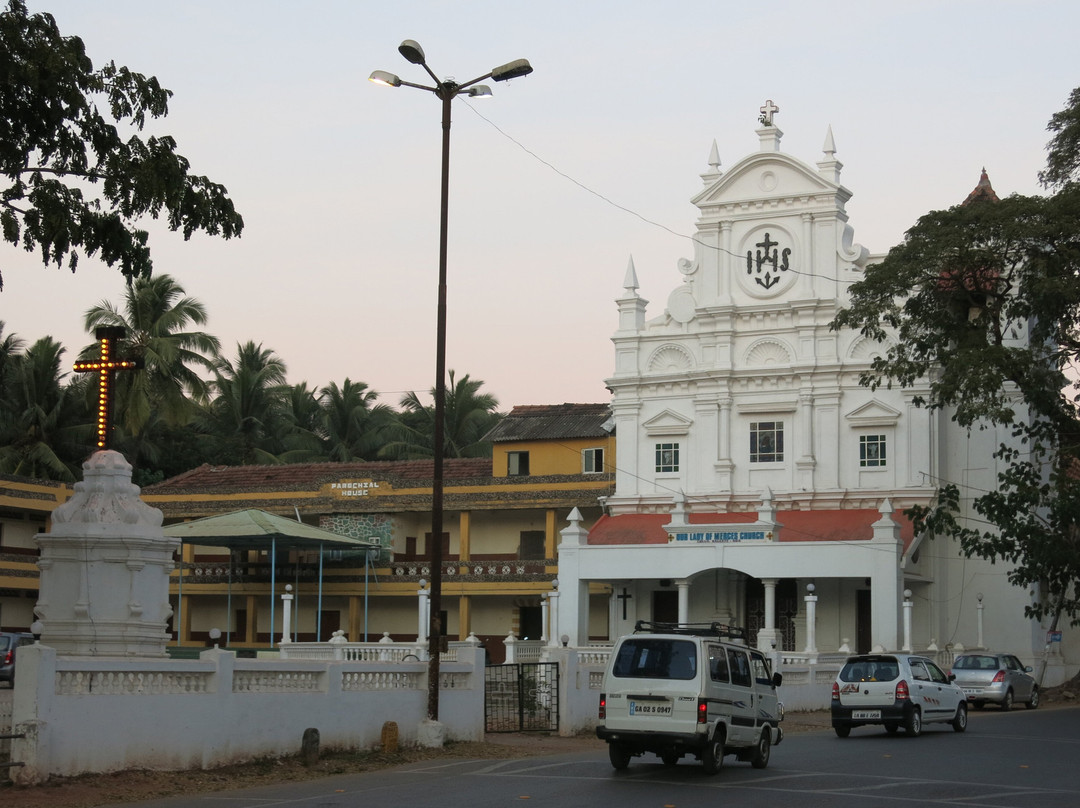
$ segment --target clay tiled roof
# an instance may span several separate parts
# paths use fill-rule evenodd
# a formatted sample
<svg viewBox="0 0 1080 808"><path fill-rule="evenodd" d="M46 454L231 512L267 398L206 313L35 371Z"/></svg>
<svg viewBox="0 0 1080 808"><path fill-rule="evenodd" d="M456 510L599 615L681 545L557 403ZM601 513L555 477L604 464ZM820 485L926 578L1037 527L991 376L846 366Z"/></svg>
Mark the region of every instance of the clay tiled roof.
<svg viewBox="0 0 1080 808"><path fill-rule="evenodd" d="M404 461L233 466L212 466L207 464L143 489L146 494L167 494L211 491L221 493L232 491L309 491L318 489L321 485L347 478L375 478L388 481L430 481L433 476L433 460L428 460ZM492 462L490 458L444 459L443 475L445 480L460 480L492 477Z"/></svg>
<svg viewBox="0 0 1080 808"><path fill-rule="evenodd" d="M609 404L585 404L565 403L558 405L528 405L516 406L500 423L484 436L484 441L497 442L548 440L579 438L606 438L611 432L611 412Z"/></svg>
<svg viewBox="0 0 1080 808"><path fill-rule="evenodd" d="M980 179L974 190L970 193L962 204L969 205L976 202L987 201L996 202L1000 201L990 182L985 168L983 168Z"/></svg>

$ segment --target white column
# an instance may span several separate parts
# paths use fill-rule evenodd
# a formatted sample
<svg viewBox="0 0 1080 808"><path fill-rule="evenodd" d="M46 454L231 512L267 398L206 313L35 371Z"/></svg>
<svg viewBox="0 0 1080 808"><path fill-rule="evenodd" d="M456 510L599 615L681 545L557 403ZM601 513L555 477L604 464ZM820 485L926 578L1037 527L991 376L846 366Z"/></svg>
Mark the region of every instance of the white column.
<svg viewBox="0 0 1080 808"><path fill-rule="evenodd" d="M902 650L908 652L912 650L911 638L912 624L912 614L911 589L905 589L903 593L904 597L903 608L903 636L904 640Z"/></svg>
<svg viewBox="0 0 1080 808"><path fill-rule="evenodd" d="M542 646L547 644L549 637L549 620L550 610L549 608L548 593L541 593L541 640Z"/></svg>
<svg viewBox="0 0 1080 808"><path fill-rule="evenodd" d="M291 642L292 638L289 636L292 632L292 584L286 584L285 589L285 594L281 596L281 642Z"/></svg>
<svg viewBox="0 0 1080 808"><path fill-rule="evenodd" d="M690 582L686 579L679 579L675 581L677 587L678 609L678 623L689 623L689 590Z"/></svg>
<svg viewBox="0 0 1080 808"><path fill-rule="evenodd" d="M559 646L561 643L559 631L560 631L560 625L558 603L559 603L558 578L552 580L553 590L547 595L552 604L550 608L551 618L551 627L549 641L550 646Z"/></svg>
<svg viewBox="0 0 1080 808"><path fill-rule="evenodd" d="M418 591L418 628L417 645L422 644L427 642L428 638L429 614L429 594L426 588L427 580L421 579L419 583L421 588Z"/></svg>
<svg viewBox="0 0 1080 808"><path fill-rule="evenodd" d="M983 623L984 611L983 597L982 593L978 593L977 598L977 648L982 649L986 648L984 641L984 621Z"/></svg>
<svg viewBox="0 0 1080 808"><path fill-rule="evenodd" d="M775 595L777 579L762 579L764 589L765 627L758 632L757 648L771 652L777 641L777 636L775 620Z"/></svg>
<svg viewBox="0 0 1080 808"><path fill-rule="evenodd" d="M810 654L817 654L816 641L816 606L818 598L814 593L815 585L811 583L806 585L807 593L804 599L806 608L806 644L804 652Z"/></svg>

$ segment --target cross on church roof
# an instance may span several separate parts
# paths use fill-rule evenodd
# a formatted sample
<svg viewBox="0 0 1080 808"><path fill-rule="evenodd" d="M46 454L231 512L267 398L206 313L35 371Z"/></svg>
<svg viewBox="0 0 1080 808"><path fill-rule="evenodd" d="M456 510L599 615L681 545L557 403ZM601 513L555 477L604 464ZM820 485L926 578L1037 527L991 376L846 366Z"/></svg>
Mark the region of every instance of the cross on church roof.
<svg viewBox="0 0 1080 808"><path fill-rule="evenodd" d="M102 449L109 449L109 440L112 427L113 392L112 379L114 372L118 370L131 370L143 367L142 359L113 359L114 340L123 338L126 333L124 328L117 326L104 326L96 329L95 336L99 341L99 360L75 362L74 372L97 372L98 379L97 448Z"/></svg>
<svg viewBox="0 0 1080 808"><path fill-rule="evenodd" d="M781 110L777 107L770 98L760 109L761 115L759 119L761 123L767 126L773 125L773 115Z"/></svg>

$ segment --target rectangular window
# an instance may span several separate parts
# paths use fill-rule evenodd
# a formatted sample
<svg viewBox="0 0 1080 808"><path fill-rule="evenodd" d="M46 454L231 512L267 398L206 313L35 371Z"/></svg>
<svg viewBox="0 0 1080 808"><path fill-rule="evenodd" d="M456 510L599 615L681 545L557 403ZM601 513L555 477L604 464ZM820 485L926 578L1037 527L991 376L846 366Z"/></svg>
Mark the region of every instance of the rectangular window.
<svg viewBox="0 0 1080 808"><path fill-rule="evenodd" d="M541 530L520 531L520 539L518 553L519 560L543 560L545 557L545 533Z"/></svg>
<svg viewBox="0 0 1080 808"><path fill-rule="evenodd" d="M529 476L529 452L524 452L508 452L507 457L508 463L507 472L508 476Z"/></svg>
<svg viewBox="0 0 1080 808"><path fill-rule="evenodd" d="M583 473L602 473L604 470L604 450L601 448L594 448L583 450Z"/></svg>
<svg viewBox="0 0 1080 808"><path fill-rule="evenodd" d="M750 463L760 463L784 461L784 425L782 421L771 421L769 422L751 422L750 427Z"/></svg>
<svg viewBox="0 0 1080 808"><path fill-rule="evenodd" d="M860 460L860 467L884 467L886 463L886 435L861 435L860 439L859 454Z"/></svg>
<svg viewBox="0 0 1080 808"><path fill-rule="evenodd" d="M679 471L679 443L659 443L655 445L655 469L657 473L670 473Z"/></svg>

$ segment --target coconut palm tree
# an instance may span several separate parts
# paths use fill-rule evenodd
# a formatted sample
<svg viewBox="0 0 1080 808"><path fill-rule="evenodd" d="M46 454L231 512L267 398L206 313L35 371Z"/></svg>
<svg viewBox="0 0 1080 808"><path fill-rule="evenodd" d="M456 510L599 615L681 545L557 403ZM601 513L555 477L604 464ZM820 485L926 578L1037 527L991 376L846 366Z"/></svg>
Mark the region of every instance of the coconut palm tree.
<svg viewBox="0 0 1080 808"><path fill-rule="evenodd" d="M491 452L490 444L481 441L482 437L503 417L496 410L499 402L494 395L479 392L484 383L480 380L472 380L467 373L459 381L455 381L455 371L449 370L449 383L445 393L443 457L488 457ZM416 392L410 392L400 400L401 411L395 433L398 438L384 447L383 456L399 459L413 459L433 457L434 407L422 404Z"/></svg>
<svg viewBox="0 0 1080 808"><path fill-rule="evenodd" d="M226 443L234 462L244 464L282 462L279 456L284 448L275 437L280 431L289 389L286 383L286 364L271 350L249 341L237 346L237 360L220 359L215 369L212 387L215 395L208 408L211 431Z"/></svg>
<svg viewBox="0 0 1080 808"><path fill-rule="evenodd" d="M393 411L388 406L376 403L378 392L369 389L365 382L353 382L346 378L340 388L334 381L321 389L319 398L322 433L329 459L338 462L346 462L360 460L375 460L388 437L387 431L393 422Z"/></svg>
<svg viewBox="0 0 1080 808"><path fill-rule="evenodd" d="M189 330L192 325L204 325L208 318L203 303L186 295L184 289L168 274L137 279L126 288L122 309L106 300L86 312L85 325L90 333L100 326L118 326L127 330L122 349L126 356L140 358L145 364L140 372L118 374L115 385L116 397L115 413L129 437L132 460L141 457L154 463L156 451L151 435L160 423L174 427L187 425L208 397L208 383L198 372L214 370L220 347L218 338L200 330ZM92 354L83 353L86 359L96 355L97 347L93 345Z"/></svg>
<svg viewBox="0 0 1080 808"><path fill-rule="evenodd" d="M25 341L13 333L4 335L6 324L0 319L0 402L3 398L6 382L10 376L16 358L25 349Z"/></svg>
<svg viewBox="0 0 1080 808"><path fill-rule="evenodd" d="M5 394L0 414L0 472L30 477L68 481L78 480L79 463L91 452L93 429L91 411L86 394L89 385L82 378L67 385L61 364L64 348L50 337L42 337L22 354L11 354L5 358L6 370Z"/></svg>

